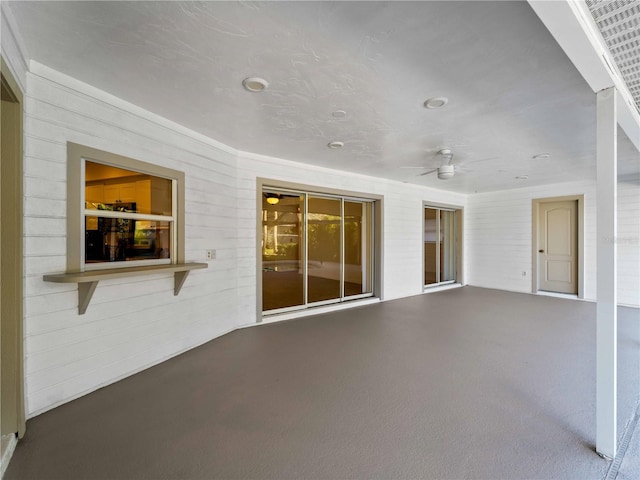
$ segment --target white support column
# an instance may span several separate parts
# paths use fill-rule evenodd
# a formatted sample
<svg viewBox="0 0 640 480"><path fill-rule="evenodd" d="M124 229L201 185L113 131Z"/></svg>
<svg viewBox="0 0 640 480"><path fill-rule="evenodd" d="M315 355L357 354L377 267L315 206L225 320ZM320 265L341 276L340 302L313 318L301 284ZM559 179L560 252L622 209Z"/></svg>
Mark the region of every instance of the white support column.
<svg viewBox="0 0 640 480"><path fill-rule="evenodd" d="M597 93L597 258L597 344L596 449L598 453L611 459L615 457L617 448L617 249L616 244L617 222L617 123L616 89L612 87Z"/></svg>

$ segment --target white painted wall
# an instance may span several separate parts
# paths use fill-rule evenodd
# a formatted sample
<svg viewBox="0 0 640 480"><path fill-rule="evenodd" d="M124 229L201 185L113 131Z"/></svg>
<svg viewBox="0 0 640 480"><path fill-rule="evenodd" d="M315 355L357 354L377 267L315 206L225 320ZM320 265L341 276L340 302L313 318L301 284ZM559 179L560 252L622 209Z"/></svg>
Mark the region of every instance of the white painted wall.
<svg viewBox="0 0 640 480"><path fill-rule="evenodd" d="M325 187L384 195L384 286L385 300L422 292L421 248L422 202L429 201L464 206L465 196L271 158L238 152L33 61L27 76L25 131L25 331L27 412L30 417L159 362L231 330L256 321L256 176ZM207 269L192 272L179 297L173 297L173 276L164 274L100 282L86 315L78 316L76 286L43 282L42 275L66 270L66 145L68 141L184 171L186 176L186 260L204 261L205 248L216 248L217 260Z"/></svg>
<svg viewBox="0 0 640 480"><path fill-rule="evenodd" d="M236 292L237 286L236 249L236 153L194 133L33 62L27 80L25 131L25 334L27 415L31 416L126 376L234 329L237 324ZM78 316L76 285L45 283L42 274L65 271L66 265L66 162L68 141L85 145L183 171L186 175L186 261L205 261L205 248L217 248L217 260L206 270L192 271L179 296L173 297L173 274L161 274L100 282L86 315Z"/></svg>
<svg viewBox="0 0 640 480"><path fill-rule="evenodd" d="M579 182L549 185L471 195L467 201L466 229L467 281L469 285L523 292L531 292L532 259L532 200L541 198L584 194L584 251L585 299L595 301L596 293L595 181ZM618 273L619 278L618 303L640 307L640 189L637 183L620 183L618 194Z"/></svg>
<svg viewBox="0 0 640 480"><path fill-rule="evenodd" d="M559 184L469 195L467 210L467 256L469 264L466 281L470 285L531 293L532 257L532 200L539 198L585 194L585 273L587 280L585 284L585 298L590 299L595 298L595 191L591 183L581 182L572 184ZM522 276L522 272L526 272L526 276Z"/></svg>
<svg viewBox="0 0 640 480"><path fill-rule="evenodd" d="M633 306L640 306L640 174L628 179L618 183L618 231L617 235L618 257L618 303Z"/></svg>

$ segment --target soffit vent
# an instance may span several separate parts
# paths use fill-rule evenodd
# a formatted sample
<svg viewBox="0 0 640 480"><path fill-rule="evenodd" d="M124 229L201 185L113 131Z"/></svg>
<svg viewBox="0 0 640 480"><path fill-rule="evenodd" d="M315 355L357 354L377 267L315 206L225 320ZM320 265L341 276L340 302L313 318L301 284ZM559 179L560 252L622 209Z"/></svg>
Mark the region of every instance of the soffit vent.
<svg viewBox="0 0 640 480"><path fill-rule="evenodd" d="M640 112L640 0L586 0L587 5L597 26L601 33L634 99L636 106Z"/></svg>

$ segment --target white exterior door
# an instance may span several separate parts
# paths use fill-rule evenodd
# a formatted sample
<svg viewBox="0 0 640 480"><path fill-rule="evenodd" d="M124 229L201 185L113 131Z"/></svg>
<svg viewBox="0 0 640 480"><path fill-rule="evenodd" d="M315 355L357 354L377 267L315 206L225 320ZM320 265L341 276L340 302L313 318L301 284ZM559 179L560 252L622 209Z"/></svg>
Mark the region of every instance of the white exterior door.
<svg viewBox="0 0 640 480"><path fill-rule="evenodd" d="M538 259L540 272L539 279L539 290L562 293L578 294L577 267L578 260L577 237L577 200L541 203L539 209L539 218Z"/></svg>

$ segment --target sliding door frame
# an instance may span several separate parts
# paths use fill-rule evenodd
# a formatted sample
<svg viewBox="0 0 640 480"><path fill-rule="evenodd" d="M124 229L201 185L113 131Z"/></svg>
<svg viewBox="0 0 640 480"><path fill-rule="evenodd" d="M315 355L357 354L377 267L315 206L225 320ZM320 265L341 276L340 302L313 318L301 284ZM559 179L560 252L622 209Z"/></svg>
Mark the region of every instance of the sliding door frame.
<svg viewBox="0 0 640 480"><path fill-rule="evenodd" d="M423 201L421 212L421 225L422 229L421 240L421 254L422 286L423 292L427 292L431 289L446 285L457 284L464 285L464 270L463 231L464 207L456 205L425 201ZM424 236L425 226L425 208L449 211L455 212L454 220L455 222L454 235L455 269L455 281L440 282L441 271L440 270L440 241L439 237L440 223L440 215L436 215L436 235L437 239L436 246L436 262L438 283L426 285L425 270Z"/></svg>
<svg viewBox="0 0 640 480"><path fill-rule="evenodd" d="M328 305L336 303L340 303L343 301L344 285L344 228L344 202L341 196L311 192L304 192L306 197L305 207L304 226L305 233L304 238L304 243L305 261L306 269L304 278L306 295L304 306L291 307L296 310L304 308ZM308 292L309 276L309 204L310 198L334 200L340 200L340 215L341 221L340 242L340 267L339 280L341 289L339 297L325 300L320 300L313 302L309 302ZM279 311L270 311L269 315L280 313ZM276 189L286 193L287 189ZM270 187L265 187L268 191Z"/></svg>
<svg viewBox="0 0 640 480"><path fill-rule="evenodd" d="M378 298L383 299L383 284L382 280L383 270L383 207L384 197L380 195L308 185L258 177L256 181L256 314L256 323L261 323L264 315L262 308L262 234L262 201L263 191L277 190L286 193L304 193L307 197L305 202L303 242L305 246L303 255L305 283L304 306L295 306L269 311L268 316L325 305L338 304L361 298ZM344 224L344 201L351 201L372 202L373 206L372 251L372 293L344 296L344 231L341 235L341 274L342 296L336 300L330 300L308 303L307 272L308 251L307 246L308 199L309 195L329 198L344 197L341 203L342 220Z"/></svg>

